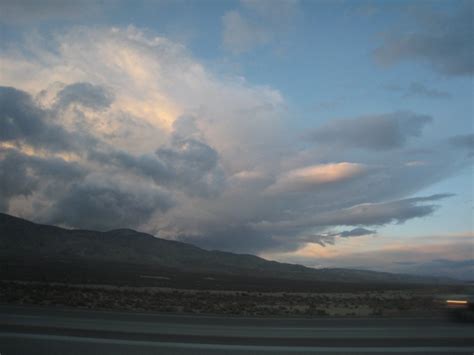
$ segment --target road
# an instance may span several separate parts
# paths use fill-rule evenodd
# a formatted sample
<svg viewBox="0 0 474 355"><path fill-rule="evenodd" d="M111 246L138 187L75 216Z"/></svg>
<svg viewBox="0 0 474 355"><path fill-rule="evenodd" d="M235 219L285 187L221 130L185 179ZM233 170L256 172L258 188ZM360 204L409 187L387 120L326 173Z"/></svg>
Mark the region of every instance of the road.
<svg viewBox="0 0 474 355"><path fill-rule="evenodd" d="M195 316L76 310L41 307L27 307L0 305L0 355L33 354L82 354L222 354L312 354L316 353L327 354L407 354L474 354L474 324L452 323L443 319L379 319L319 318L315 319L301 318L262 318Z"/></svg>

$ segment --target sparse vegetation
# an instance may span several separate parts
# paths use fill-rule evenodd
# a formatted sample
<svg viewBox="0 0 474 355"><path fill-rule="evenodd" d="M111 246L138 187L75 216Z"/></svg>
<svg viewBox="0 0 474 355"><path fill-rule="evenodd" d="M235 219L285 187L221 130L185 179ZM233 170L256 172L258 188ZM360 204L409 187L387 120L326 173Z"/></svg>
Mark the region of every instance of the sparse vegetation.
<svg viewBox="0 0 474 355"><path fill-rule="evenodd" d="M101 309L182 313L215 314L259 316L299 316L310 317L333 316L377 316L432 315L434 307L432 295L428 290L393 290L346 293L299 293L190 290L182 290L151 287L137 287L94 285L73 285L54 283L3 281L0 285L0 302L16 304L45 305L64 306L91 309Z"/></svg>

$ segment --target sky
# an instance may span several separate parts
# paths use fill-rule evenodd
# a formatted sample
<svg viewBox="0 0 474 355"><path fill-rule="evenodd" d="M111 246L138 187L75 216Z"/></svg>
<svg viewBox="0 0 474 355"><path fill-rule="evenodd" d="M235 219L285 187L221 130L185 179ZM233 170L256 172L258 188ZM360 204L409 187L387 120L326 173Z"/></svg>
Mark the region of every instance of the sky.
<svg viewBox="0 0 474 355"><path fill-rule="evenodd" d="M299 1L295 0L187 1L150 0L120 1L0 0L0 211L39 222L71 228L103 230L130 228L212 249L254 254L268 259L317 267L345 267L470 279L474 273L473 185L474 134L473 130L474 8L473 1Z"/></svg>

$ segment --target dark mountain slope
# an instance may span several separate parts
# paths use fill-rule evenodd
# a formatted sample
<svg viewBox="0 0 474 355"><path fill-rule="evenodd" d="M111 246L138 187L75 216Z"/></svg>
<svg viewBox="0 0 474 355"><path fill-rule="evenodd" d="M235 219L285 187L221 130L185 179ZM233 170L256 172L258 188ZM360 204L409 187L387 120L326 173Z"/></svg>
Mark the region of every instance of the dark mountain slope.
<svg viewBox="0 0 474 355"><path fill-rule="evenodd" d="M117 263L141 265L149 267L178 270L182 272L220 274L259 277L319 281L342 282L404 282L423 283L438 282L438 279L370 271L345 269L313 269L299 265L280 263L263 259L253 255L237 254L219 251L208 251L189 244L157 238L150 235L127 229L122 229L103 232L84 230L72 230L46 225L37 224L5 214L0 214L0 260L45 260L49 262L74 260L83 263Z"/></svg>

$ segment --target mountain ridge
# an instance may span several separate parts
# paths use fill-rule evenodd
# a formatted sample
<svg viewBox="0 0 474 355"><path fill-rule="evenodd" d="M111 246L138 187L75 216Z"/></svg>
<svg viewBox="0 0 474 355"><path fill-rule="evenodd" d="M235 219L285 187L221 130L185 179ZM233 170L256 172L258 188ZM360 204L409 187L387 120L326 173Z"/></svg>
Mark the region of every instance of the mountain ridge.
<svg viewBox="0 0 474 355"><path fill-rule="evenodd" d="M193 272L260 277L331 282L375 282L398 283L430 283L449 282L449 280L441 278L381 272L366 270L337 268L315 269L296 264L282 263L265 259L251 254L239 254L216 250L206 250L191 244L159 238L146 233L124 228L103 232L78 229L67 229L55 226L39 224L0 212L0 259L8 260L25 258L50 260L79 260L84 263L93 262L133 263L139 265L176 269L182 272Z"/></svg>

